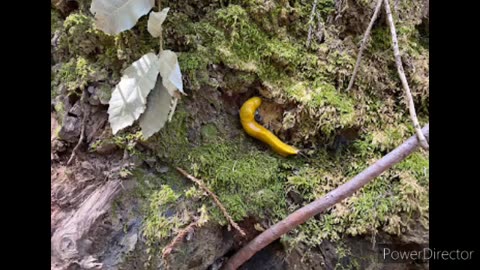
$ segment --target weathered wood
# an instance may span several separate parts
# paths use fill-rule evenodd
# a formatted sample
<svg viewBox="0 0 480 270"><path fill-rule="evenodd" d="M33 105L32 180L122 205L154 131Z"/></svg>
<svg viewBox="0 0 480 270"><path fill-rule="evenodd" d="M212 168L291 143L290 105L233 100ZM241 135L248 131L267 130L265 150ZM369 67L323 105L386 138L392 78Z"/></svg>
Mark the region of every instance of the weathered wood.
<svg viewBox="0 0 480 270"><path fill-rule="evenodd" d="M120 184L120 180L108 181L102 186L98 188L81 204L79 208L61 222L51 239L52 249L52 264L56 263L58 264L67 263L84 257L88 255L85 251L88 247L88 243L84 238L91 228L94 223L104 214L109 210L112 202L119 190Z"/></svg>

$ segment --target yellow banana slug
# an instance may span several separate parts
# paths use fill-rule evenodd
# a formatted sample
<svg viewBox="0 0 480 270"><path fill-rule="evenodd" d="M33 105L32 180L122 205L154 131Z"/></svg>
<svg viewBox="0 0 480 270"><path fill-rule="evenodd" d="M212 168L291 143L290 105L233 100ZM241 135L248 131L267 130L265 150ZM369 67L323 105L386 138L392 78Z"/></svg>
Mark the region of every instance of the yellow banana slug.
<svg viewBox="0 0 480 270"><path fill-rule="evenodd" d="M298 154L299 150L292 146L288 145L283 142L271 132L265 128L255 121L255 113L257 109L262 103L262 99L258 97L252 97L243 104L240 110L240 117L241 123L243 127L247 134L269 145L274 151L283 156L293 155Z"/></svg>

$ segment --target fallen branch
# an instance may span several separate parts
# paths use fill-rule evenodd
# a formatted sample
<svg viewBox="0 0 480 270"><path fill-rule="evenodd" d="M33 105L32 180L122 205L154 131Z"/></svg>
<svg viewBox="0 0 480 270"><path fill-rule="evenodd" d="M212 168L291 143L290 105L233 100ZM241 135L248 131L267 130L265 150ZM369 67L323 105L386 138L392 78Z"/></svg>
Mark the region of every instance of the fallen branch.
<svg viewBox="0 0 480 270"><path fill-rule="evenodd" d="M357 75L362 56L364 50L368 39L370 35L370 32L376 19L377 19L380 8L382 5L382 1L384 0L377 0L377 3L369 24L364 34L358 54L357 59L352 76L350 80L347 88L346 91L348 91L352 88L356 75Z"/></svg>
<svg viewBox="0 0 480 270"><path fill-rule="evenodd" d="M315 0L313 4L311 13L310 18L309 24L310 24L308 32L307 43L306 45L308 49L310 46L312 36L313 26L313 21L315 16L317 3L318 0Z"/></svg>
<svg viewBox="0 0 480 270"><path fill-rule="evenodd" d="M299 209L291 214L286 218L263 232L242 248L237 253L233 255L225 265L223 269L228 270L235 270L248 260L256 253L283 235L314 216L324 211L328 208L348 197L385 171L397 163L403 160L415 150L419 147L419 142L416 136L412 136L401 145L357 175L349 181L337 188L331 191L325 196ZM422 129L425 136L429 137L429 126L428 124Z"/></svg>
<svg viewBox="0 0 480 270"><path fill-rule="evenodd" d="M404 89L407 97L407 103L411 118L414 127L421 146L425 149L429 150L429 146L427 141L421 130L421 129L416 113L415 109L412 95L406 77L403 67L399 50L397 37L392 15L389 2L388 0L384 0L385 9L387 17L387 20L389 24L392 37L393 46L394 54L398 72Z"/></svg>
<svg viewBox="0 0 480 270"><path fill-rule="evenodd" d="M88 108L86 104L87 102L87 90L85 89L82 96L81 100L83 109L83 116L81 130L80 137L78 141L76 146L75 146L69 159L67 163L68 167L76 156L76 154L85 137L86 121L88 117Z"/></svg>
<svg viewBox="0 0 480 270"><path fill-rule="evenodd" d="M225 208L221 203L216 195L212 192L204 185L202 181L189 174L181 168L177 167L176 169L183 175L187 178L199 185L203 190L209 194L220 209L225 217L229 222L242 236L246 236L246 234L231 217L228 213Z"/></svg>

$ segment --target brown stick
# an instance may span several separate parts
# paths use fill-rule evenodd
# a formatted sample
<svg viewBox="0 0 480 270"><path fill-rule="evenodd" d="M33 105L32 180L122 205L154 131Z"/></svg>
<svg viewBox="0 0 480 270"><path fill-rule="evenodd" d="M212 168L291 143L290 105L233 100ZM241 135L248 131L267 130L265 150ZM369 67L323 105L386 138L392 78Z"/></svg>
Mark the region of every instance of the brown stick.
<svg viewBox="0 0 480 270"><path fill-rule="evenodd" d="M220 209L225 217L229 222L242 236L246 236L246 234L231 217L228 213L225 208L221 203L217 196L212 192L204 185L202 181L189 174L181 168L177 167L176 169L183 175L187 178L199 185L203 190L209 194Z"/></svg>
<svg viewBox="0 0 480 270"><path fill-rule="evenodd" d="M346 91L350 91L353 85L356 75L357 75L362 56L364 50L367 42L370 35L371 30L375 21L376 21L383 0L377 0L377 3L369 24L364 34L360 48L358 54L357 59L352 76L350 80L347 88Z"/></svg>
<svg viewBox="0 0 480 270"><path fill-rule="evenodd" d="M421 130L421 129L416 113L415 109L412 95L406 77L403 67L399 50L397 37L392 15L389 2L388 0L384 0L386 14L387 16L387 20L389 24L392 37L393 46L394 54L398 72L407 98L407 105L410 113L411 119L421 146L428 151L429 146L427 141Z"/></svg>
<svg viewBox="0 0 480 270"><path fill-rule="evenodd" d="M74 148L68 161L67 162L67 166L69 166L75 157L79 147L82 144L85 137L86 121L88 117L88 108L86 104L87 100L87 90L85 89L82 96L81 100L83 109L83 116L81 130L80 138L79 139L76 146Z"/></svg>
<svg viewBox="0 0 480 270"><path fill-rule="evenodd" d="M348 197L385 171L405 158L418 148L419 142L416 136L412 136L401 145L376 162L344 184L330 192L325 196L299 209L291 214L286 218L263 232L232 256L222 269L228 270L232 270L236 269L253 256L257 252L299 225L305 222L312 217L324 211L328 208ZM429 125L427 124L423 129L424 134L429 137Z"/></svg>

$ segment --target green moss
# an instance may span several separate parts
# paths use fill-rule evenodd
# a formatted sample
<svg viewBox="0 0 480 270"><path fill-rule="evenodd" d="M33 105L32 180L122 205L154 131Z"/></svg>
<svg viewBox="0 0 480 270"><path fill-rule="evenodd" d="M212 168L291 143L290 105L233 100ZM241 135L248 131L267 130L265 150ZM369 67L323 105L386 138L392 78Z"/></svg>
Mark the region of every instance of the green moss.
<svg viewBox="0 0 480 270"><path fill-rule="evenodd" d="M280 165L283 161L267 152L248 147L240 141L219 142L198 147L189 153L190 169L196 175L203 179L218 196L236 222L248 216L254 216L265 219L267 212L271 218L285 215L285 203L282 172ZM224 225L226 221L220 211L215 206L212 210L212 217Z"/></svg>
<svg viewBox="0 0 480 270"><path fill-rule="evenodd" d="M111 84L116 84L120 78L121 72L123 70L134 61L138 60L141 56L158 48L158 39L154 39L147 31L147 18L140 19L135 28L115 36L106 35L95 27L94 22L94 18L81 11L72 13L66 18L61 28L56 22L60 35L53 55L54 61L62 64L60 74L54 74L52 87L56 87L60 84L66 82L69 91L76 91L80 90L90 83L107 81Z"/></svg>
<svg viewBox="0 0 480 270"><path fill-rule="evenodd" d="M210 61L209 57L205 52L200 46L195 53L187 52L180 54L178 58L179 64L182 68L182 72L188 79L189 86L194 90L199 90L201 85L208 83L208 72L207 67Z"/></svg>
<svg viewBox="0 0 480 270"><path fill-rule="evenodd" d="M69 61L63 64L62 65L55 76L54 85L64 84L69 94L75 94L80 96L82 91L91 82L107 78L106 77L106 74L94 63L83 57L79 57L77 58L73 58Z"/></svg>
<svg viewBox="0 0 480 270"><path fill-rule="evenodd" d="M51 32L52 36L54 35L55 31L56 31L62 28L63 24L63 20L62 20L60 15L57 10L53 9L51 9Z"/></svg>
<svg viewBox="0 0 480 270"><path fill-rule="evenodd" d="M54 107L56 114L57 117L56 117L59 124L60 127L62 124L63 119L66 112L65 111L64 105L63 102L56 102Z"/></svg>
<svg viewBox="0 0 480 270"><path fill-rule="evenodd" d="M172 230L176 227L179 227L174 224L178 222L173 216L173 219L169 219L165 214L168 206L176 202L179 197L170 187L166 185L162 185L159 190L152 192L149 197L149 212L144 222L145 226L143 231L143 235L147 238L152 239L162 239L170 237Z"/></svg>
<svg viewBox="0 0 480 270"><path fill-rule="evenodd" d="M302 242L312 247L318 245L325 239L336 241L346 235L355 236L375 233L379 230L383 230L393 234L402 234L411 224L418 222L428 228L428 158L423 152L416 152L403 161L384 173L360 190L353 196L338 204L318 218L310 220L289 236L285 240L293 243ZM383 155L372 142L374 135L369 135L347 149L347 155L337 156L330 155L326 152L317 152L313 158L319 162L301 166L295 174L287 177L286 189L299 195L304 199L303 204L307 203L323 196L363 170L369 165L366 160L379 160ZM403 134L401 140L405 140L408 134Z"/></svg>
<svg viewBox="0 0 480 270"><path fill-rule="evenodd" d="M213 124L207 124L201 127L201 132L202 140L205 142L213 142L217 139L218 131L215 125Z"/></svg>
<svg viewBox="0 0 480 270"><path fill-rule="evenodd" d="M364 160L377 159L381 157L381 148L372 142L375 135L370 135L361 140L365 144L357 143L348 149L349 155L334 156L325 151L318 150L313 159L318 161L308 165L299 159L291 160L283 158L250 144L248 139L241 136L227 142L220 137L193 148L186 139L182 143L174 145L176 156L167 158L175 166L181 166L191 173L204 181L213 192L218 195L228 211L237 222L251 215L261 219L279 220L297 207L319 198L340 185L366 167ZM426 177L413 181L412 172L423 173L427 160L421 156L413 156L412 160L408 160L368 185L355 196L348 199L346 203L335 206L333 210L325 214L318 220L312 220L302 227L291 237L290 241L300 241L313 247L325 239L338 240L344 235L358 235L372 233L382 228L395 233L409 223L413 213L422 213L422 222L426 223L427 203L424 191L429 182ZM166 129L160 138L167 142L175 143L185 138L188 117L180 115L173 123L172 130ZM222 224L226 224L224 217L209 197L202 196L197 188L184 188L187 199L209 203L208 209L213 220ZM290 192L298 193L302 199L301 205L292 204L285 195ZM404 139L408 134L399 133L397 140ZM210 128L204 128L203 133L210 133Z"/></svg>
<svg viewBox="0 0 480 270"><path fill-rule="evenodd" d="M335 266L335 270L343 270L356 269L360 269L360 263L358 258L354 256L349 248L345 243L341 242L339 242L336 246L336 253L338 260Z"/></svg>
<svg viewBox="0 0 480 270"><path fill-rule="evenodd" d="M77 55L86 56L95 53L97 47L106 42L114 40L102 32L94 28L94 20L93 18L82 13L71 13L65 20L63 24L63 33L60 37L59 48L66 57L73 55Z"/></svg>
<svg viewBox="0 0 480 270"><path fill-rule="evenodd" d="M155 266L156 259L163 247L167 245L173 236L182 228L192 221L191 219L193 212L197 210L197 204L186 203L183 194L185 183L182 179L176 172L172 171L157 175L148 172L140 168L132 170L133 177L136 181L136 186L128 196L133 196L140 206L140 212L143 216L141 232L145 243L147 256L144 267L151 267Z"/></svg>
<svg viewBox="0 0 480 270"><path fill-rule="evenodd" d="M326 19L328 15L333 14L331 13L335 12L335 1L333 0L319 0L317 4L317 11L318 9L324 19Z"/></svg>
<svg viewBox="0 0 480 270"><path fill-rule="evenodd" d="M187 136L187 113L181 104L179 104L171 122L167 123L159 132L152 137L149 141L155 148L155 153L161 158L165 160L174 161L180 161L185 158L185 154L189 152L190 148L189 142Z"/></svg>
<svg viewBox="0 0 480 270"><path fill-rule="evenodd" d="M320 129L330 139L336 129L351 126L355 120L354 108L350 97L337 91L334 85L338 83L343 85L347 74L353 66L355 59L346 51L328 49L324 60L320 60L316 54L309 52L302 43L290 38L286 35L273 35L258 23L257 13L253 10L253 6L262 5L258 2L248 2L241 5L231 4L227 7L213 11L201 21L189 25L185 30L185 35L191 35L195 32L198 42L196 48L180 55L180 64L193 88L200 89L201 85L209 85L207 64L222 64L236 71L225 75L224 79L226 91L241 93L245 92L252 83L257 80L267 87L272 98L284 98L305 105L311 112L312 119L300 119L303 126L298 129L302 132L298 141L304 140ZM327 12L333 1L323 1L321 9ZM271 11L281 14L283 9L275 4ZM318 121L319 115L325 113L324 105L331 107L326 115ZM291 9L292 12L300 12L296 9ZM174 20L182 20L177 16Z"/></svg>
<svg viewBox="0 0 480 270"><path fill-rule="evenodd" d="M382 27L374 28L371 32L371 41L370 46L372 51L382 51L389 50L391 46L392 42L392 38L391 36L390 29L386 26Z"/></svg>

